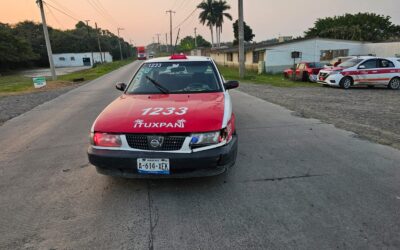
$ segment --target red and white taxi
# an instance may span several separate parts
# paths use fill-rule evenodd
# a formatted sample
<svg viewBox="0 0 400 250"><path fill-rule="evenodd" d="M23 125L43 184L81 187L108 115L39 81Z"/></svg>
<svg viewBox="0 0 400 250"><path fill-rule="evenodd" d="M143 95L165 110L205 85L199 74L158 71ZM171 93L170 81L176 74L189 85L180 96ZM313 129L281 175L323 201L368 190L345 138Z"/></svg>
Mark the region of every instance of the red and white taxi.
<svg viewBox="0 0 400 250"><path fill-rule="evenodd" d="M91 144L88 150L89 161L102 174L134 178L159 177L192 177L216 175L222 173L235 163L237 152L238 141L235 129L235 116L232 111L231 99L228 90L238 87L239 83L235 81L225 82L212 59L205 57L187 57L183 55L174 55L167 58L157 58L146 61L136 73L129 84L119 83L116 88L125 92L105 108L95 121L91 130Z"/></svg>
<svg viewBox="0 0 400 250"><path fill-rule="evenodd" d="M400 62L391 58L381 58L366 56L361 57L356 57L345 62L335 67L321 70L318 75L318 80L321 84L341 87L346 89L356 85L365 85L370 87L382 85L386 86L391 89L399 89L400 85Z"/></svg>

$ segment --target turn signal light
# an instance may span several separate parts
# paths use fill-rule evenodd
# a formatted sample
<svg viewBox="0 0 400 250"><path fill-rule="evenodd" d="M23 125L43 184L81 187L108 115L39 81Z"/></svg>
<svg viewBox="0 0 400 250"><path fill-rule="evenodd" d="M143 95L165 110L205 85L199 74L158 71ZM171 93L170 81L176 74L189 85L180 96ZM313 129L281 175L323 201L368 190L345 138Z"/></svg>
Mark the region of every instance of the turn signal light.
<svg viewBox="0 0 400 250"><path fill-rule="evenodd" d="M122 143L120 136L120 135L111 134L103 133L94 133L93 138L92 136L92 141L95 146L106 147L121 147Z"/></svg>

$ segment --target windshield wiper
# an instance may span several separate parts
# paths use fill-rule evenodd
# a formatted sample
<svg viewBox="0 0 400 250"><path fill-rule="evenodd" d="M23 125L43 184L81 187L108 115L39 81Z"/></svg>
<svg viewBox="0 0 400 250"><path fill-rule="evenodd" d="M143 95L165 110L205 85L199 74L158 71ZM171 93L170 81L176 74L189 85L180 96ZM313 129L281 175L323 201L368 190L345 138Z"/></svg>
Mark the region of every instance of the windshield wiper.
<svg viewBox="0 0 400 250"><path fill-rule="evenodd" d="M162 92L165 94L169 94L169 90L168 89L164 87L156 81L148 76L145 76L148 80Z"/></svg>

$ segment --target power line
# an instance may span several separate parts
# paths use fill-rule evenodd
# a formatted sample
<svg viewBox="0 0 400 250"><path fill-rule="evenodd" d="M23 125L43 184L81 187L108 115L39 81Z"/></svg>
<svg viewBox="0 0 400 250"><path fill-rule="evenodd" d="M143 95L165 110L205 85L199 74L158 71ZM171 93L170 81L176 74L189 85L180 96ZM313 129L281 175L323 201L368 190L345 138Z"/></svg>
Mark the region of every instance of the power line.
<svg viewBox="0 0 400 250"><path fill-rule="evenodd" d="M103 12L97 4L96 2L93 2L89 0L86 0L86 2L90 4L90 5L100 16L106 20L111 24L113 25L111 26L119 26L118 23L113 20L112 20L104 13Z"/></svg>
<svg viewBox="0 0 400 250"><path fill-rule="evenodd" d="M102 12L111 19L110 20L114 21L117 25L118 23L113 17L107 10L103 5L100 0L94 0L92 1L97 2L100 9L104 11Z"/></svg>
<svg viewBox="0 0 400 250"><path fill-rule="evenodd" d="M65 29L61 22L58 20L49 6L48 7L46 2L43 2L46 6L49 11L49 12L55 21L59 24L61 28Z"/></svg>
<svg viewBox="0 0 400 250"><path fill-rule="evenodd" d="M174 29L177 29L178 28L184 23L197 11L197 6L186 18L177 25Z"/></svg>
<svg viewBox="0 0 400 250"><path fill-rule="evenodd" d="M44 3L46 4L46 6L53 8L55 10L56 10L61 13L71 18L72 19L73 19L79 22L80 20L77 18L67 13L62 10L61 10L58 8L48 3Z"/></svg>
<svg viewBox="0 0 400 250"><path fill-rule="evenodd" d="M57 7L63 10L67 13L73 16L77 17L77 16L79 17L79 15L78 15L74 12L69 9L60 3L56 0L50 0L52 3L56 5L57 5ZM78 18L78 19L82 19L83 18ZM48 1L49 1L49 0L45 0Z"/></svg>

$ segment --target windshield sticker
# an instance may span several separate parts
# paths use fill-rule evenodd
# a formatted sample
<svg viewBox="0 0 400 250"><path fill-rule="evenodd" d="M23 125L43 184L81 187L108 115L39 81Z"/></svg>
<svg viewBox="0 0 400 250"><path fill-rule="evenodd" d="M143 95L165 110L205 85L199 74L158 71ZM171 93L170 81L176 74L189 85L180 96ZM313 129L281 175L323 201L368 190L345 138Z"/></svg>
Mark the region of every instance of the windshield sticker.
<svg viewBox="0 0 400 250"><path fill-rule="evenodd" d="M162 64L160 63L152 63L150 64L146 64L148 68L158 68L162 67Z"/></svg>
<svg viewBox="0 0 400 250"><path fill-rule="evenodd" d="M184 119L180 119L175 122L146 122L143 120L139 119L134 121L134 128L184 128L186 120Z"/></svg>
<svg viewBox="0 0 400 250"><path fill-rule="evenodd" d="M142 109L142 115L144 116L148 115L153 116L160 115L164 115L166 116L175 114L180 116L186 114L189 109L188 107L182 107L176 108L172 107L162 108L155 107L157 108L148 108Z"/></svg>

